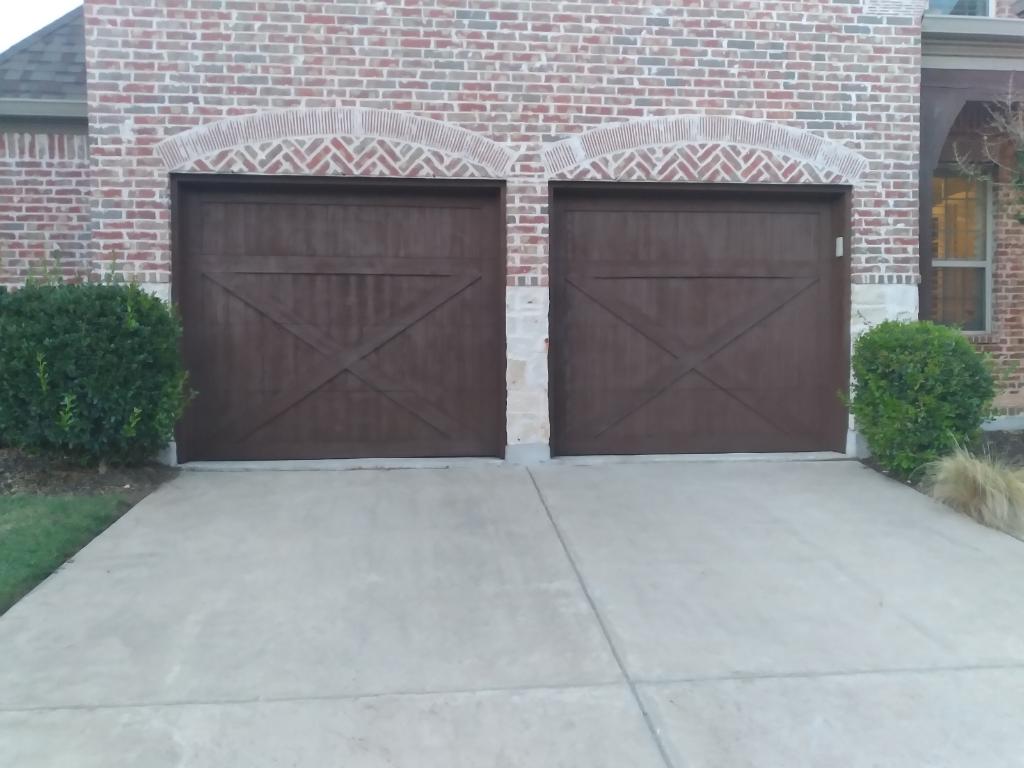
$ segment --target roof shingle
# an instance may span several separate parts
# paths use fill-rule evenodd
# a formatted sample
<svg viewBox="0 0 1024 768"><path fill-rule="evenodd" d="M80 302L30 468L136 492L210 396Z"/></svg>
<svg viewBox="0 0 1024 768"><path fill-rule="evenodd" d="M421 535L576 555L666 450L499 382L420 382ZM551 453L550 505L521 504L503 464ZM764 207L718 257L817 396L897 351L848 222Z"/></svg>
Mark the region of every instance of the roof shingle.
<svg viewBox="0 0 1024 768"><path fill-rule="evenodd" d="M0 55L0 99L28 99L86 101L86 79L83 8L79 7L16 44Z"/></svg>

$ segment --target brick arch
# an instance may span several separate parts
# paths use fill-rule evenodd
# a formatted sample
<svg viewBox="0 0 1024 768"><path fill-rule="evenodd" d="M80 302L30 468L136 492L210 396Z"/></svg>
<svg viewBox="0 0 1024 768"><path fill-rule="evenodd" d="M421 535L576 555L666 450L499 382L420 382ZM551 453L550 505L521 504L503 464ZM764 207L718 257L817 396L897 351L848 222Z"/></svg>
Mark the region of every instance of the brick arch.
<svg viewBox="0 0 1024 768"><path fill-rule="evenodd" d="M156 151L168 170L180 172L206 172L320 175L383 175L388 176L505 177L516 155L509 147L462 127L400 111L352 108L324 108L266 111L224 119L192 128L157 144Z"/></svg>
<svg viewBox="0 0 1024 768"><path fill-rule="evenodd" d="M868 160L852 150L802 129L768 121L725 116L670 116L637 120L600 127L550 145L542 153L548 177L563 179L594 180L786 183L836 183L855 184L867 170Z"/></svg>

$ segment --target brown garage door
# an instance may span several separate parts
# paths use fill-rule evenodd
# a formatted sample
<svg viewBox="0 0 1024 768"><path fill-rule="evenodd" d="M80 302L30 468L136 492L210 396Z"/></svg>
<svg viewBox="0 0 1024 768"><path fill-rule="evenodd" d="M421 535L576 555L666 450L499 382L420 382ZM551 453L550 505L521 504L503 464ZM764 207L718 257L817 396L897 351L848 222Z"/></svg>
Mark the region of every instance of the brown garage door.
<svg viewBox="0 0 1024 768"><path fill-rule="evenodd" d="M844 200L839 192L787 193L782 190L695 190L591 185L555 189L552 211L551 407L554 451L559 454L614 454L842 450L845 440L845 416L837 394L846 387L847 259L836 258L835 238L843 233Z"/></svg>
<svg viewBox="0 0 1024 768"><path fill-rule="evenodd" d="M501 455L504 447L504 288L499 189L494 187L378 185L345 183L221 182L208 179L177 182L175 291L183 312L185 356L196 396L178 433L180 460L299 459L359 457Z"/></svg>

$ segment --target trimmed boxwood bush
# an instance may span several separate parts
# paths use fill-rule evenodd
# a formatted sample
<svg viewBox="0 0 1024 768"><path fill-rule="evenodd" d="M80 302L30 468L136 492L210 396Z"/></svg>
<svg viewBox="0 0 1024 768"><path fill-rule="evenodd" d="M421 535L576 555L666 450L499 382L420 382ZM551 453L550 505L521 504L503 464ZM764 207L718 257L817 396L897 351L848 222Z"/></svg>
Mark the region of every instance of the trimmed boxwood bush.
<svg viewBox="0 0 1024 768"><path fill-rule="evenodd" d="M852 366L855 382L850 406L858 431L863 434L874 457L883 468L902 478L910 478L920 467L950 452L958 445L969 445L977 438L983 421L990 416L995 387L990 360L975 349L958 329L929 322L890 322L876 325L858 338L854 346Z"/></svg>
<svg viewBox="0 0 1024 768"><path fill-rule="evenodd" d="M132 284L77 284L32 285L0 296L0 433L9 444L24 449L85 464L124 464L145 461L167 444L185 403L185 376L178 349L180 324L171 307Z"/></svg>

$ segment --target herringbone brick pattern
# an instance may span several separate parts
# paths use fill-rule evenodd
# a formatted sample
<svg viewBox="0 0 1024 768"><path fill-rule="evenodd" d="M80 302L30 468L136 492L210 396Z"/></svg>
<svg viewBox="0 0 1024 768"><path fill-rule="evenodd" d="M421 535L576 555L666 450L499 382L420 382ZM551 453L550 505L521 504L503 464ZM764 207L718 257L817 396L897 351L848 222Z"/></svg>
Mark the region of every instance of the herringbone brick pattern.
<svg viewBox="0 0 1024 768"><path fill-rule="evenodd" d="M800 181L799 167L804 166L808 180L838 179L857 186L870 165L868 159L845 144L829 140L811 131L773 121L722 115L673 115L609 124L548 145L543 154L546 170L553 175L559 175L596 160L614 176L645 171L653 174L647 180L671 180L674 174L680 174L684 180L709 181L727 180L732 181ZM663 148L678 148L674 156L662 159Z"/></svg>
<svg viewBox="0 0 1024 768"><path fill-rule="evenodd" d="M339 137L287 139L227 149L196 160L180 170L189 172L312 175L430 177L457 178L483 178L489 174L486 169L465 159L420 146L371 137Z"/></svg>
<svg viewBox="0 0 1024 768"><path fill-rule="evenodd" d="M803 183L824 184L842 182L841 174L817 168L813 164L762 149L727 145L701 144L666 147L651 147L617 152L602 156L558 174L558 178L573 180L601 180L687 182Z"/></svg>
<svg viewBox="0 0 1024 768"><path fill-rule="evenodd" d="M272 110L236 116L199 125L170 137L154 148L168 169L181 170L202 159L217 155L216 167L236 155L241 169L257 169L274 162L283 151L293 162L292 167L304 173L332 172L331 165L321 166L322 157L337 155L333 160L341 169L363 155L371 173L377 172L376 164L397 169L400 164L408 169L407 175L441 175L440 171L453 171L461 175L480 175L454 159L461 158L474 169L486 169L490 178L505 178L516 153L507 143L499 143L482 133L469 131L457 125L397 110L334 107L330 108ZM385 142L374 152L363 139L377 139ZM345 146L327 144L339 138ZM412 145L400 150L397 145Z"/></svg>

